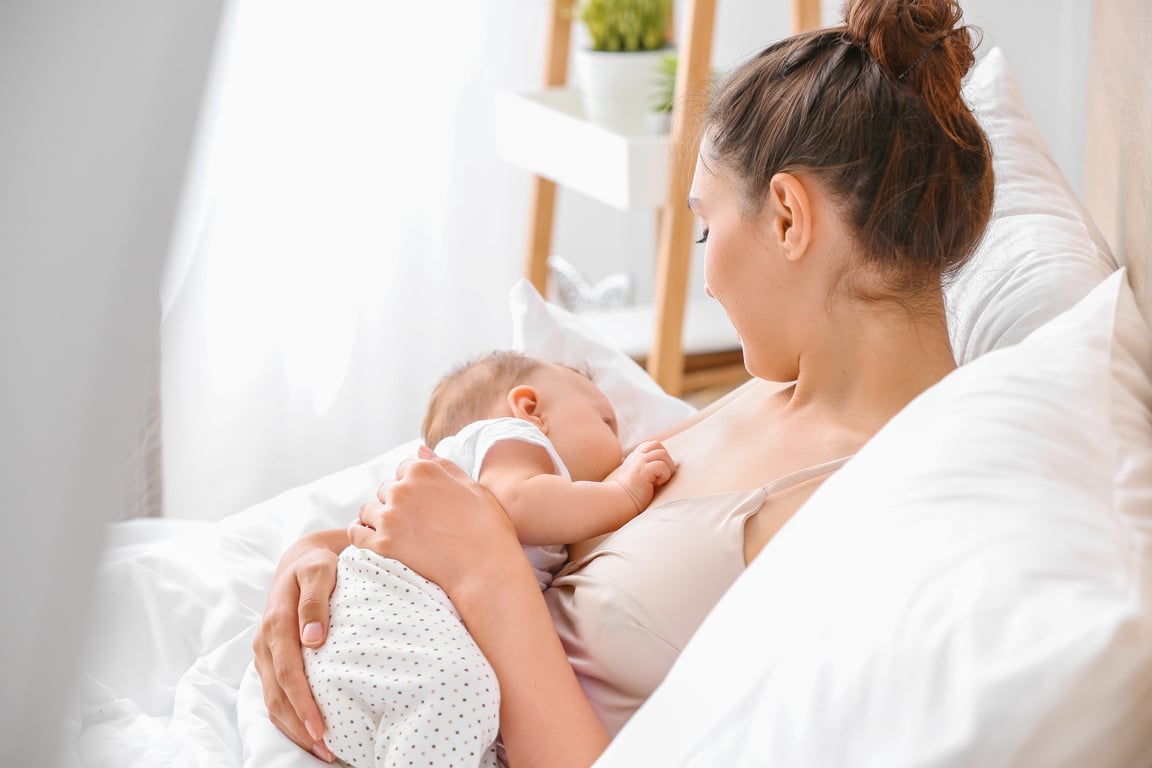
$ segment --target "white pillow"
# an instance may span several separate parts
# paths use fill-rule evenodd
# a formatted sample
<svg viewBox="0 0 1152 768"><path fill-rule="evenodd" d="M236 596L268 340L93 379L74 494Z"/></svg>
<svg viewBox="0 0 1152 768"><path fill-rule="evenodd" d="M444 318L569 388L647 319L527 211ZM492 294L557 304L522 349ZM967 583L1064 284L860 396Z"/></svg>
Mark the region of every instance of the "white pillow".
<svg viewBox="0 0 1152 768"><path fill-rule="evenodd" d="M606 394L616 410L621 443L626 449L689 418L695 411L690 405L665 393L643 369L623 352L585 325L582 320L561 308L544 300L528 280L521 280L512 289L509 300L513 329L513 348L531 356L585 370Z"/></svg>
<svg viewBox="0 0 1152 768"><path fill-rule="evenodd" d="M904 409L784 527L712 612L662 685L621 733L597 766L761 766L1132 766L1152 763L1152 550L1149 535L1152 452L1152 338L1121 270L1019 345L995 351L955 371ZM1137 476L1143 477L1143 499L1118 491Z"/></svg>
<svg viewBox="0 0 1152 768"><path fill-rule="evenodd" d="M972 259L946 288L950 332L957 361L963 364L990 350L1021 341L1030 332L1074 304L1117 267L1106 242L1082 207L1053 159L1027 109L1001 50L994 47L974 68L965 89L966 97L989 137L993 151L996 188L992 222Z"/></svg>

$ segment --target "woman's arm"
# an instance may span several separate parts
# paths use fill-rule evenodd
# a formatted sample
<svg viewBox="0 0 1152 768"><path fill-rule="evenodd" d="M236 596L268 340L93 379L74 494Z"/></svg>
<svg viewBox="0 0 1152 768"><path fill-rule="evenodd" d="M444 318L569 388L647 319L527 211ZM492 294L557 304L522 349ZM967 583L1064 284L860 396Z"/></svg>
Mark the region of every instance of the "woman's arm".
<svg viewBox="0 0 1152 768"><path fill-rule="evenodd" d="M586 698L558 637L534 574L526 564L519 574L509 574L503 581L483 583L478 579L452 597L469 630L491 664L499 682L501 694L500 730L510 764L516 768L540 766L591 766L608 745L609 736Z"/></svg>
<svg viewBox="0 0 1152 768"><path fill-rule="evenodd" d="M325 641L329 618L329 598L335 586L337 554L349 544L347 530L330 530L310 534L291 546L282 556L270 586L264 613L253 643L256 670L260 677L269 714L275 725L301 747L332 763L333 758L323 741L323 720L306 678L303 666L302 645L317 647Z"/></svg>
<svg viewBox="0 0 1152 768"><path fill-rule="evenodd" d="M490 492L448 461L422 451L423 460L402 464L396 481L380 490L381 503L364 505L359 524L348 530L353 544L399 560L442 587L455 604L467 628L495 670L501 689L501 733L511 764L517 768L564 765L589 766L608 744L608 736L584 695L557 636L533 572L518 541L513 526Z"/></svg>

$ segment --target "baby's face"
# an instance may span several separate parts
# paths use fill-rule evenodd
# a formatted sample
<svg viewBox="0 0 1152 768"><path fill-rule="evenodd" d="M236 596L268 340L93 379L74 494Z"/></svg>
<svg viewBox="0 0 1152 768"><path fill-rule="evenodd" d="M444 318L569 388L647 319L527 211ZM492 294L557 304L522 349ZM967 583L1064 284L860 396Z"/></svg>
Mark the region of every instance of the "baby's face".
<svg viewBox="0 0 1152 768"><path fill-rule="evenodd" d="M534 383L540 395L544 409L544 427L547 435L568 468L573 480L601 481L622 462L622 450L618 439L615 413L607 397L586 375L565 366L549 364Z"/></svg>

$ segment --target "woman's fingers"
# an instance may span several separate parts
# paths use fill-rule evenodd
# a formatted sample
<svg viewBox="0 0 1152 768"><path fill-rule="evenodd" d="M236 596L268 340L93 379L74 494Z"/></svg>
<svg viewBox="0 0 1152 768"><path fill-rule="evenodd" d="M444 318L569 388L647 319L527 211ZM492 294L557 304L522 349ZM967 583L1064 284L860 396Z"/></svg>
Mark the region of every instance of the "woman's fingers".
<svg viewBox="0 0 1152 768"><path fill-rule="evenodd" d="M296 637L289 637L287 631L277 635L273 642L283 646L273 645L272 650L277 681L313 742L321 742L323 734L323 719L313 696L304 671L302 646L317 647L325 641L329 622L329 600L336 584L337 556L331 552L323 552L322 556L298 567L295 572L300 597L296 608Z"/></svg>
<svg viewBox="0 0 1152 768"><path fill-rule="evenodd" d="M377 491L377 498L380 502L387 503L388 489L397 482L409 476L413 468L423 465L429 465L438 467L459 479L470 479L467 474L451 461L439 456L425 446L419 446L417 450L417 457L404 460L398 465L394 479L381 484Z"/></svg>
<svg viewBox="0 0 1152 768"><path fill-rule="evenodd" d="M311 696L303 670L299 643L287 638L296 638L295 618L282 612L272 612L265 615L254 642L255 666L261 681L266 706L271 720L299 746L330 762L334 759L322 741L322 719ZM304 715L293 705L290 691L298 688L297 678L302 679L310 708L303 706ZM293 671L291 662L284 660L294 658L300 659L299 673ZM311 723L320 723L319 728Z"/></svg>
<svg viewBox="0 0 1152 768"><path fill-rule="evenodd" d="M254 647L256 668L261 680L265 703L271 720L300 747L310 751L313 740L280 689L273 671L274 665L267 647L258 633L257 641Z"/></svg>
<svg viewBox="0 0 1152 768"><path fill-rule="evenodd" d="M359 510L358 519L352 523L353 526L363 526L375 530L377 526L378 516L383 512L384 506L382 502L385 497L385 491L383 485L378 492L380 501L373 500L362 504ZM355 544L351 537L353 532L350 526L349 533L349 542Z"/></svg>
<svg viewBox="0 0 1152 768"><path fill-rule="evenodd" d="M494 497L455 463L434 455L427 458L415 458L404 461L397 468L394 480L381 486L377 493L378 499L361 506L357 522L348 527L347 534L352 545L402 562L426 578L440 585L448 594L466 578L473 584L480 579L474 563L476 550L517 544L511 523ZM501 572L506 563L492 568Z"/></svg>
<svg viewBox="0 0 1152 768"><path fill-rule="evenodd" d="M419 511L433 488L441 489L461 486L472 489L481 488L465 471L452 461L429 452L421 454L422 458L408 459L398 465L394 480L383 484L378 488L377 499L366 502L360 508L357 522L348 528L349 542L359 547L365 547L364 541L372 540L373 532L389 530L389 522L394 526L414 519L413 513ZM397 508L405 511L396 517L392 511ZM375 547L368 547L385 556L386 553Z"/></svg>
<svg viewBox="0 0 1152 768"><path fill-rule="evenodd" d="M379 547L375 530L362 523L355 522L350 525L348 530L349 540L351 544L361 549L371 550L376 552L382 556L388 556L379 551Z"/></svg>
<svg viewBox="0 0 1152 768"><path fill-rule="evenodd" d="M330 763L334 761L334 756L322 740L322 733L320 739L313 738L306 725L302 722L294 709L284 696L271 697L267 694L270 689L269 684L264 684L265 698L270 718L276 726L301 748L311 752L322 760Z"/></svg>
<svg viewBox="0 0 1152 768"><path fill-rule="evenodd" d="M319 647L326 638L329 619L329 599L335 584L335 563L329 564L325 562L313 564L305 567L297 574L300 590L300 597L298 605L298 621L301 645L308 647Z"/></svg>
<svg viewBox="0 0 1152 768"><path fill-rule="evenodd" d="M334 759L323 741L323 718L313 697L304 669L302 645L317 646L325 639L329 618L328 599L335 585L337 557L332 551L322 551L301 559L274 584L254 645L256 667L262 684L266 706L273 722L297 744L330 763Z"/></svg>
<svg viewBox="0 0 1152 768"><path fill-rule="evenodd" d="M277 649L275 644L272 649L273 660L273 672L277 683L287 701L287 706L279 706L273 716L287 726L292 725L288 731L295 741L310 750L322 742L324 726L322 716L313 698L303 667L302 657L298 644L294 655L286 648Z"/></svg>
<svg viewBox="0 0 1152 768"><path fill-rule="evenodd" d="M437 470L444 472L455 479L470 484L472 480L460 466L448 459L439 456L433 453L418 453L419 457L415 459L407 459L399 464L396 474L396 482L410 478L427 479L435 475ZM379 497L385 502L385 490L396 483L381 486Z"/></svg>

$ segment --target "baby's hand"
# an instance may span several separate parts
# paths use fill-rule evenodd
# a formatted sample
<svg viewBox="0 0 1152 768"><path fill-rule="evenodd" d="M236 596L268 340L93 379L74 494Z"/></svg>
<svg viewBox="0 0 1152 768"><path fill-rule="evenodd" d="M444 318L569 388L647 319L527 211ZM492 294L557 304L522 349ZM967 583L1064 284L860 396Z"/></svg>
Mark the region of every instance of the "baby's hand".
<svg viewBox="0 0 1152 768"><path fill-rule="evenodd" d="M651 501L656 488L666 483L674 474L676 467L670 455L663 445L657 441L649 441L640 444L627 456L616 474L615 479L622 485L632 498L639 514Z"/></svg>

